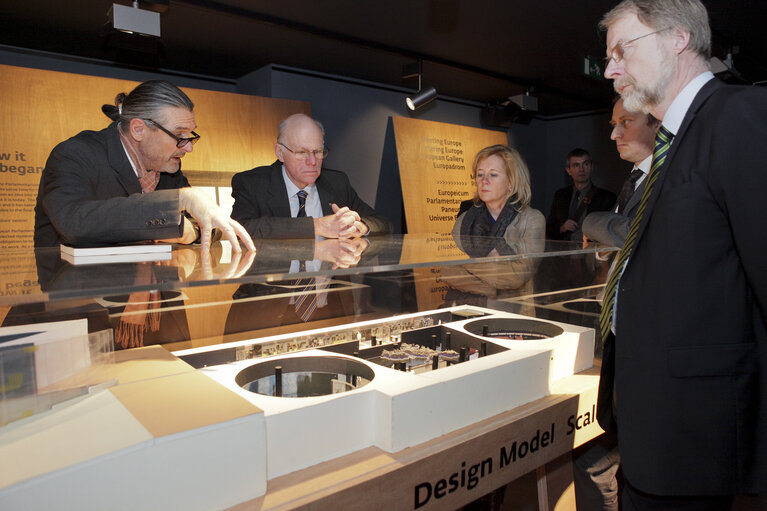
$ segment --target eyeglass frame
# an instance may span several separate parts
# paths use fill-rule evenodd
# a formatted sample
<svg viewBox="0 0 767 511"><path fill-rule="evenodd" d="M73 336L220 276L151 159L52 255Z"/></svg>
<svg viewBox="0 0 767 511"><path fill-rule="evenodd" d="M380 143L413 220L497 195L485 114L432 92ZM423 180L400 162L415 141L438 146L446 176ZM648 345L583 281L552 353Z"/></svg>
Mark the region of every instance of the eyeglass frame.
<svg viewBox="0 0 767 511"><path fill-rule="evenodd" d="M149 122L171 137L176 140L176 147L180 149L184 147L187 143L191 143L193 145L200 139L200 135L195 132L196 131L191 131L192 137L180 137L176 135L155 121L149 118L144 118L143 121L145 122Z"/></svg>
<svg viewBox="0 0 767 511"><path fill-rule="evenodd" d="M616 64L621 62L623 59L626 46L636 41L670 29L674 27L667 27L662 29L651 32L634 38L624 42L620 42L615 45L610 50L609 55L605 59L605 65L609 64L610 60L614 61ZM620 55L616 57L616 51L620 48Z"/></svg>
<svg viewBox="0 0 767 511"><path fill-rule="evenodd" d="M324 146L322 150L304 151L297 151L293 150L281 142L276 142L280 145L286 149L294 155L298 160L304 161L308 158L310 154L314 156L316 160L317 159L324 159L329 154L329 149ZM319 152L321 156L317 156Z"/></svg>

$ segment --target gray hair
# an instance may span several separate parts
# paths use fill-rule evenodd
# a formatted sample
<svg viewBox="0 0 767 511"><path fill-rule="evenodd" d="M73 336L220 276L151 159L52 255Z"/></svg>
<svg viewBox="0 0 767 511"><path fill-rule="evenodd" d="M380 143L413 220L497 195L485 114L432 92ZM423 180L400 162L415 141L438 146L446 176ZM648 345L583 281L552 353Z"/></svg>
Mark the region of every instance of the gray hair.
<svg viewBox="0 0 767 511"><path fill-rule="evenodd" d="M128 94L121 92L115 97L115 106L103 105L102 110L112 121L117 121L123 129L133 118L157 120L162 109L166 107L178 107L193 111L194 105L187 95L177 87L169 82L162 80L152 80L141 83Z"/></svg>
<svg viewBox="0 0 767 511"><path fill-rule="evenodd" d="M321 122L308 116L304 114L294 114L282 120L279 125L278 130L277 143L284 143L284 135L292 119L296 117L306 117L315 123L319 129L324 141L325 135L325 131L324 127Z"/></svg>
<svg viewBox="0 0 767 511"><path fill-rule="evenodd" d="M708 61L711 55L711 32L707 10L700 0L625 0L604 15L599 25L601 29L606 30L620 18L628 14L635 14L642 23L655 30L661 30L665 28L680 28L689 32L690 36L689 48Z"/></svg>

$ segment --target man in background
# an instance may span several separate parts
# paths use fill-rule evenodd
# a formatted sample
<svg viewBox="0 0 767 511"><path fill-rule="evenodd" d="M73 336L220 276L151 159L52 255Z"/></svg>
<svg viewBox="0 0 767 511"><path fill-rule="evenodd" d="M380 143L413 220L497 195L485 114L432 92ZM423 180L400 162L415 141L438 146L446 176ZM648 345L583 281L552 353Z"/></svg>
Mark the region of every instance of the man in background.
<svg viewBox="0 0 767 511"><path fill-rule="evenodd" d="M638 208L646 177L650 169L654 139L660 123L652 115L639 112L630 112L625 109L621 98L614 105L610 123L613 128L611 134L621 158L633 164L633 169L624 183L613 211L591 213L585 219L583 225L584 238L612 246L623 246L629 225ZM619 511L619 491L618 472L620 459L615 432L608 432L575 449L573 453L573 474L578 509L606 511Z"/></svg>
<svg viewBox="0 0 767 511"><path fill-rule="evenodd" d="M555 192L550 213L547 222L546 232L549 239L582 241L582 222L586 215L595 211L606 211L611 209L615 203L616 197L613 193L596 187L591 180L593 164L590 154L584 149L576 148L568 153L566 161L566 171L572 180L572 184Z"/></svg>

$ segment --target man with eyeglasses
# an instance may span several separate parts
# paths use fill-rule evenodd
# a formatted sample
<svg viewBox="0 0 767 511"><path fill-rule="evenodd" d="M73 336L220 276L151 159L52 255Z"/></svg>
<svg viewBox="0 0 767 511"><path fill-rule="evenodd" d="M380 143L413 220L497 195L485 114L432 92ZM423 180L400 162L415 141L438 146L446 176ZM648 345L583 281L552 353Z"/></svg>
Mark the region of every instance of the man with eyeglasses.
<svg viewBox="0 0 767 511"><path fill-rule="evenodd" d="M601 427L617 433L625 484L623 495L623 510L731 510L735 495L767 493L767 237L758 220L763 217L767 174L762 165L767 134L767 91L760 87L725 85L710 73L711 35L706 8L699 0L625 0L605 15L600 24L607 32L607 63L605 74L622 97L626 109L651 114L662 122L654 145L653 160L641 202L605 292L600 328L604 347L597 413ZM764 498L752 508L764 509Z"/></svg>
<svg viewBox="0 0 767 511"><path fill-rule="evenodd" d="M280 122L275 152L278 159L272 164L236 174L232 180L232 195L234 199L232 218L240 222L254 238L305 238L317 236L328 238L350 238L391 232L391 223L358 197L344 172L321 168L328 151L324 145L324 129L319 122L304 114L295 114Z"/></svg>
<svg viewBox="0 0 767 511"><path fill-rule="evenodd" d="M582 222L587 214L597 211L606 211L611 209L615 203L616 197L612 192L599 188L592 183L591 178L593 163L590 154L585 149L575 148L567 154L565 171L572 180L572 184L555 192L546 226L547 238L558 240L571 240L580 241L582 237Z"/></svg>
<svg viewBox="0 0 767 511"><path fill-rule="evenodd" d="M240 251L239 237L248 250L254 250L252 239L242 227L200 191L190 187L187 180L180 171L181 159L190 152L198 139L192 101L182 91L167 81L152 80L140 84L130 94L118 93L114 106L104 105L101 110L115 122L101 131L84 131L56 146L49 157L41 177L35 211L34 247L56 246L60 244L79 246L94 246L149 241L192 243L199 239L205 251L210 247L212 229L218 229L236 251ZM196 226L186 215L196 220Z"/></svg>

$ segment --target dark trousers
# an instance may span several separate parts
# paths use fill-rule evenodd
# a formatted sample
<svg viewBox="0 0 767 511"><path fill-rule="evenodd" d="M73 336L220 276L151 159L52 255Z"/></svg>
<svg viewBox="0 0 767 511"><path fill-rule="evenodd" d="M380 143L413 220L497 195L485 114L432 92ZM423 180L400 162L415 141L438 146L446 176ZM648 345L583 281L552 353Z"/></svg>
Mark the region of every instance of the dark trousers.
<svg viewBox="0 0 767 511"><path fill-rule="evenodd" d="M702 496L676 497L652 495L641 491L633 487L628 480L624 480L624 487L622 495L622 511L731 511L734 496Z"/></svg>
<svg viewBox="0 0 767 511"><path fill-rule="evenodd" d="M619 485L617 475L620 462L620 457L617 445L617 438L615 434L605 433L575 449L573 453L573 476L577 509L587 511L619 511Z"/></svg>

